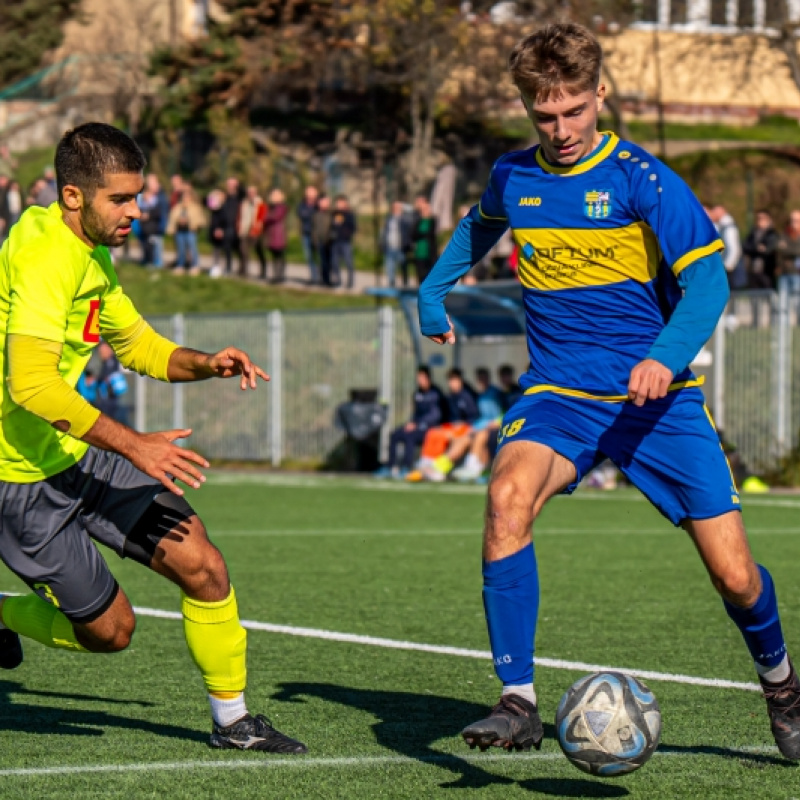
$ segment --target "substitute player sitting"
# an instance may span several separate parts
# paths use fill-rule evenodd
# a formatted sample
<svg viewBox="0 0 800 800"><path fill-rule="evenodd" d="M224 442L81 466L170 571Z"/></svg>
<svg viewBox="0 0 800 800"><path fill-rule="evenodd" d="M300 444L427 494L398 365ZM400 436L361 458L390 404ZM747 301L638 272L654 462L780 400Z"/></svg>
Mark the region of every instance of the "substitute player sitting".
<svg viewBox="0 0 800 800"><path fill-rule="evenodd" d="M75 386L102 335L125 367L164 381L190 381L238 376L243 390L268 377L243 351L230 347L212 355L180 347L154 333L120 288L107 248L124 244L139 213L136 198L143 188L144 155L130 137L110 126L89 122L67 133L58 144L55 162L59 201L48 208L29 208L13 228L0 253L0 361L4 378L0 411L0 559L35 592L24 596L0 596L0 668L13 669L23 660L18 634L52 647L95 652L113 652L127 648L136 625L133 610L92 539L162 575L180 587L186 642L208 690L213 722L210 746L303 754L307 747L274 729L264 716L250 716L245 704L246 642L225 562L174 479L197 489L205 479L199 468L209 466L201 456L176 444L190 429L141 434L100 413L75 391Z"/></svg>
<svg viewBox="0 0 800 800"><path fill-rule="evenodd" d="M526 312L530 368L521 381L525 394L505 416L488 491L483 553L484 603L492 651L504 694L486 718L468 726L461 734L472 747L538 748L543 735L533 684L533 654L540 587L530 528L546 501L558 492L571 492L587 472L607 456L672 523L688 531L730 616L741 631L762 684L775 740L784 757L800 760L800 681L787 656L771 574L752 559L741 517L738 494L696 380L687 367L715 327L728 299L726 273L719 253L723 246L700 204L682 180L642 148L596 129L606 90L600 83L602 48L589 31L574 24L550 25L521 41L510 55L510 70L541 145L499 158L480 202L460 224L447 249L419 291L420 330L439 344L456 340L442 302L450 289L510 226L520 252L519 273Z"/></svg>

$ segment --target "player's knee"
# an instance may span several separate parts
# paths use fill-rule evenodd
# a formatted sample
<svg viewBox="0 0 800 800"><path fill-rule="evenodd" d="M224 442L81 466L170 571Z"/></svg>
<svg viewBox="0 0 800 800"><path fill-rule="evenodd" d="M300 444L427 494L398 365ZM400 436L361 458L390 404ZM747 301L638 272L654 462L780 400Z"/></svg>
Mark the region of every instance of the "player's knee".
<svg viewBox="0 0 800 800"><path fill-rule="evenodd" d="M738 607L747 608L755 604L760 594L760 579L756 569L747 564L729 566L725 571L712 577L712 581L716 589L725 600Z"/></svg>
<svg viewBox="0 0 800 800"><path fill-rule="evenodd" d="M225 598L229 592L229 581L227 567L222 554L207 538L204 543L193 548L191 553L187 553L180 570L180 580L183 590L191 597L217 600Z"/></svg>
<svg viewBox="0 0 800 800"><path fill-rule="evenodd" d="M501 537L505 538L510 537L515 538L527 536L533 520L533 503L522 483L514 478L513 474L499 476L493 479L489 487L487 501L487 527L493 538Z"/></svg>
<svg viewBox="0 0 800 800"><path fill-rule="evenodd" d="M76 637L81 645L91 652L102 653L122 652L130 645L135 629L136 622L134 614L130 613L119 617L112 622L100 625L84 626L75 626Z"/></svg>

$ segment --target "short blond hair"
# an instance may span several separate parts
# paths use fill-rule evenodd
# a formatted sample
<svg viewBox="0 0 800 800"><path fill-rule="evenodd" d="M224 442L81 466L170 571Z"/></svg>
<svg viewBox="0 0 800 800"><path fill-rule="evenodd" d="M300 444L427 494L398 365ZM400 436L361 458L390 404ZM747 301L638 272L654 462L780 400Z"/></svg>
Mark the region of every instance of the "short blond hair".
<svg viewBox="0 0 800 800"><path fill-rule="evenodd" d="M557 23L548 25L518 42L509 57L509 68L513 82L525 97L542 103L561 90L571 94L594 90L599 86L602 61L602 49L597 39L586 27L573 23Z"/></svg>

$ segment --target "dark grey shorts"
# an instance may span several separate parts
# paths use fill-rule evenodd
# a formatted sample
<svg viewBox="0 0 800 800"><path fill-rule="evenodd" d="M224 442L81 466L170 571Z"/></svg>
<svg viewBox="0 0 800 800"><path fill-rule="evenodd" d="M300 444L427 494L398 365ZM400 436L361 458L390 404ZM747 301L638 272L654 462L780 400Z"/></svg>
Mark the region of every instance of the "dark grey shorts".
<svg viewBox="0 0 800 800"><path fill-rule="evenodd" d="M7 567L42 597L58 606L71 621L86 622L96 618L110 606L118 591L117 583L92 539L106 545L122 557L130 554L126 545L128 536L159 494L167 492L161 483L141 472L122 456L91 447L81 461L64 471L43 481L27 484L0 482L0 557Z"/></svg>

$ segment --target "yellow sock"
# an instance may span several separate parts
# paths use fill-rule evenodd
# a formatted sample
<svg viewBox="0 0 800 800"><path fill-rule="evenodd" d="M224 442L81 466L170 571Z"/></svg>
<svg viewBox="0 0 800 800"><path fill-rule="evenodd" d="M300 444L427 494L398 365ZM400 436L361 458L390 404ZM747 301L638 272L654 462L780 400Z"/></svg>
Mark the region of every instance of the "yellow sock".
<svg viewBox="0 0 800 800"><path fill-rule="evenodd" d="M2 608L2 622L9 629L18 634L39 642L49 647L87 652L85 648L78 643L72 624L58 609L34 593L23 596L13 596L5 598Z"/></svg>
<svg viewBox="0 0 800 800"><path fill-rule="evenodd" d="M246 684L246 632L239 622L238 610L234 591L232 587L226 600L211 602L197 601L182 594L182 608L185 636L190 653L201 673L207 690L212 695L221 699L231 699L242 693Z"/></svg>
<svg viewBox="0 0 800 800"><path fill-rule="evenodd" d="M453 463L451 459L446 455L442 455L434 460L434 466L437 470L443 474L447 474L451 471L453 467Z"/></svg>

